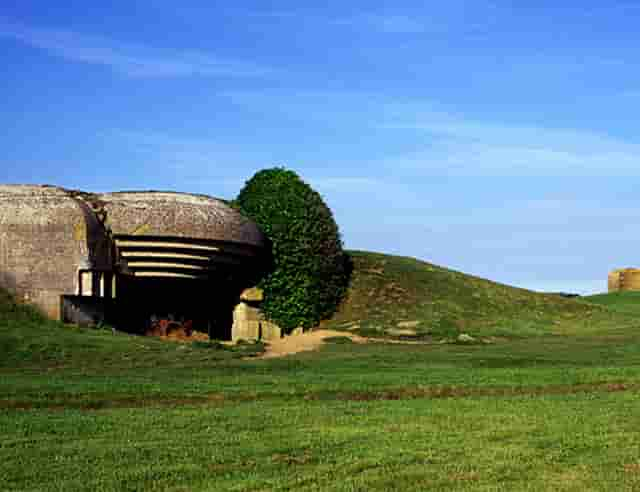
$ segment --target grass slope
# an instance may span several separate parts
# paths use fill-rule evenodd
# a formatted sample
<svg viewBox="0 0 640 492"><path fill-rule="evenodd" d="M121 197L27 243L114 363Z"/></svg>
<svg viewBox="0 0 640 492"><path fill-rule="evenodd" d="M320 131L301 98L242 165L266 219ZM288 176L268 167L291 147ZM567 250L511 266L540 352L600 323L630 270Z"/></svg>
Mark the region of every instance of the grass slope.
<svg viewBox="0 0 640 492"><path fill-rule="evenodd" d="M0 369L18 367L47 368L116 366L121 367L161 366L165 363L206 362L240 357L262 352L262 344L253 344L227 348L214 342L187 344L165 343L153 337L138 337L110 331L112 329L85 329L45 319L32 307L18 304L4 291L0 288Z"/></svg>
<svg viewBox="0 0 640 492"><path fill-rule="evenodd" d="M349 329L364 335L375 336L406 336L414 332L418 338L449 337L465 332L473 335L494 336L526 336L556 332L599 325L601 321L609 322L612 315L600 306L577 299L568 299L558 295L537 293L492 282L414 259L360 251L350 251L354 264L354 271L348 296L338 312L326 325L333 328Z"/></svg>
<svg viewBox="0 0 640 492"><path fill-rule="evenodd" d="M617 312L636 316L640 315L640 292L628 291L622 291L618 292L615 292L590 296L584 298L590 302L605 306L611 310Z"/></svg>

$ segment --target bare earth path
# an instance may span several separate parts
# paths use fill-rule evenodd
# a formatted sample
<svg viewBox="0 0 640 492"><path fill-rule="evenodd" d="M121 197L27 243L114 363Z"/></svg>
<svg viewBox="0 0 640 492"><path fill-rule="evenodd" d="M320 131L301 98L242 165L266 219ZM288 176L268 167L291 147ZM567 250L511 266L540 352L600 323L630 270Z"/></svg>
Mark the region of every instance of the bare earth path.
<svg viewBox="0 0 640 492"><path fill-rule="evenodd" d="M323 345L326 338L337 337L345 337L350 339L355 343L377 343L411 345L433 345L436 343L442 343L451 342L447 340L404 340L369 337L363 337L347 331L325 330L320 329L298 335L289 336L268 342L265 351L261 356L251 358L270 358L283 357L301 352L317 350ZM482 343L488 344L497 342L500 338L492 337L477 339Z"/></svg>
<svg viewBox="0 0 640 492"><path fill-rule="evenodd" d="M267 346L264 354L259 358L270 358L281 357L301 352L316 350L324 344L324 339L332 337L345 337L349 338L356 343L364 343L368 340L352 333L332 330L316 330L299 335L286 337L276 340L270 341Z"/></svg>

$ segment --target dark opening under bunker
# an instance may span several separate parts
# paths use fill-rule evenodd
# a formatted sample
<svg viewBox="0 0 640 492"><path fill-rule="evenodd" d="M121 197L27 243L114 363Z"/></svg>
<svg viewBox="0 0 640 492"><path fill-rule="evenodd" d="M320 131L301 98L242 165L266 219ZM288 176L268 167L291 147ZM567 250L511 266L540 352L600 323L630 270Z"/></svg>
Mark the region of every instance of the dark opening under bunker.
<svg viewBox="0 0 640 492"><path fill-rule="evenodd" d="M201 279L137 277L132 275L119 275L116 281L118 286L117 299L115 303L115 323L120 330L137 334L160 335L170 335L173 330L186 330L188 336L190 330L208 334L211 339L230 340L233 321L233 310L238 301L239 295L242 289L233 284L227 277Z"/></svg>

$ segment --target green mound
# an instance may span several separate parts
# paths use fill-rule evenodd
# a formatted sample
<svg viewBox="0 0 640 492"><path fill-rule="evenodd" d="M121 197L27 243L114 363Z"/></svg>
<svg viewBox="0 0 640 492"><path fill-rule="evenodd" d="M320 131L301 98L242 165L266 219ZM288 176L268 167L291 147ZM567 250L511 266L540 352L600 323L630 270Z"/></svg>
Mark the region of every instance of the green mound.
<svg viewBox="0 0 640 492"><path fill-rule="evenodd" d="M585 297L586 300L593 303L608 307L610 310L631 315L640 315L640 292L628 291L623 291L617 292L596 295Z"/></svg>
<svg viewBox="0 0 640 492"><path fill-rule="evenodd" d="M611 318L612 314L603 306L580 299L570 299L554 294L543 294L504 285L454 271L411 258L358 251L350 251L355 266L348 296L336 315L326 323L327 327L350 330L361 335L400 338L454 337L462 333L486 336L526 336L574 331L580 325L593 325L599 317Z"/></svg>

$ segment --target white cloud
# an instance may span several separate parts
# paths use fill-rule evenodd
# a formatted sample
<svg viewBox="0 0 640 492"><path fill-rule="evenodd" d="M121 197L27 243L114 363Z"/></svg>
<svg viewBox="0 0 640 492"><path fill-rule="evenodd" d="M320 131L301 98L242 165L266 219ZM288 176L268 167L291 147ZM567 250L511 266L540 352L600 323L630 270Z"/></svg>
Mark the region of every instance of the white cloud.
<svg viewBox="0 0 640 492"><path fill-rule="evenodd" d="M237 104L268 111L272 114L282 113L305 122L369 134L379 134L381 141L413 141L410 152L393 151L376 148L376 156L367 157L370 166L380 174L387 174L391 170L402 174L451 176L511 176L586 177L636 176L640 175L640 143L586 129L558 128L530 125L525 122L501 123L489 119L484 120L442 111L440 104L422 100L408 100L398 101L383 94L350 92L276 91L232 91L218 94ZM366 148L360 154L366 156Z"/></svg>
<svg viewBox="0 0 640 492"><path fill-rule="evenodd" d="M123 43L104 37L83 34L66 30L29 27L0 19L0 38L8 38L35 48L41 49L61 58L74 62L106 66L117 72L130 76L155 78L170 77L205 76L246 77L262 77L270 74L273 70L250 63L225 59L208 53L185 51L162 51L139 45Z"/></svg>
<svg viewBox="0 0 640 492"><path fill-rule="evenodd" d="M445 114L432 113L424 115L411 115L406 122L387 122L380 125L383 129L401 131L415 131L428 135L429 143L425 148L416 152L388 159L388 164L405 168L429 170L438 169L448 174L519 176L609 176L613 175L636 176L640 171L640 144L586 130L560 129L520 125L504 125L455 117Z"/></svg>

